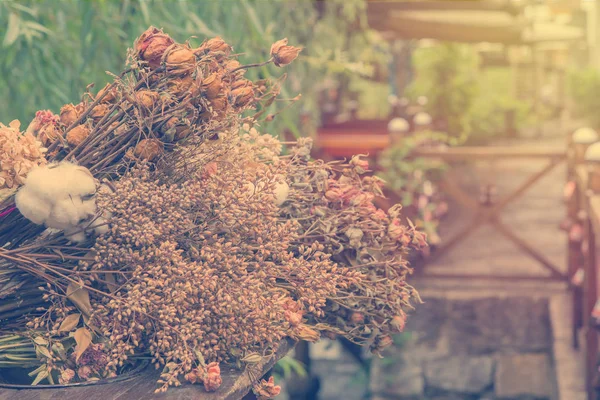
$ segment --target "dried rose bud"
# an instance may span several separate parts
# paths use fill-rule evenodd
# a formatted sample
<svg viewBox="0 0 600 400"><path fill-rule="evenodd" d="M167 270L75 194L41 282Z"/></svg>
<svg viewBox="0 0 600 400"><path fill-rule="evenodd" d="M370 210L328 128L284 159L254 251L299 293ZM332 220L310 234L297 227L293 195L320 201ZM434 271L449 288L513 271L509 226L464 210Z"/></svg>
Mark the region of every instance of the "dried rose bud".
<svg viewBox="0 0 600 400"><path fill-rule="evenodd" d="M146 109L151 110L153 109L155 105L160 99L160 95L154 91L148 90L141 90L135 93L135 97L138 104L145 107Z"/></svg>
<svg viewBox="0 0 600 400"><path fill-rule="evenodd" d="M65 368L67 369L62 370L59 379L59 383L63 385L70 383L75 376L75 371L69 368Z"/></svg>
<svg viewBox="0 0 600 400"><path fill-rule="evenodd" d="M294 331L294 335L299 339L305 341L311 342L315 342L319 340L320 336L319 332L304 324L300 324Z"/></svg>
<svg viewBox="0 0 600 400"><path fill-rule="evenodd" d="M360 158L364 155L356 155L351 158L349 164L354 167L357 173L362 174L366 172L369 168L369 164L368 160L364 160Z"/></svg>
<svg viewBox="0 0 600 400"><path fill-rule="evenodd" d="M185 375L185 378L189 383L194 384L201 380L200 378L198 369L194 368L196 369L194 369Z"/></svg>
<svg viewBox="0 0 600 400"><path fill-rule="evenodd" d="M383 349L390 346L394 343L392 337L388 335L384 335L376 338L375 343L377 344L378 348L379 349Z"/></svg>
<svg viewBox="0 0 600 400"><path fill-rule="evenodd" d="M350 322L354 324L361 324L363 323L365 319L364 314L357 312L353 312L350 316Z"/></svg>
<svg viewBox="0 0 600 400"><path fill-rule="evenodd" d="M229 72L234 70L240 67L241 65L242 64L238 61L233 59L226 61L224 65L225 70ZM243 72L241 69L240 72Z"/></svg>
<svg viewBox="0 0 600 400"><path fill-rule="evenodd" d="M222 383L222 379L220 373L220 369L218 363L214 362L208 364L206 370L206 375L204 378L204 384L205 390L210 392L215 391L220 387Z"/></svg>
<svg viewBox="0 0 600 400"><path fill-rule="evenodd" d="M99 91L96 97L97 98L101 98L99 97L104 96L100 102L103 103L110 103L114 101L116 99L117 93L116 87L114 87L110 88L111 84L107 83L104 88Z"/></svg>
<svg viewBox="0 0 600 400"><path fill-rule="evenodd" d="M251 103L254 99L254 91L252 87L245 86L247 87L242 87L231 91L231 95L234 104L238 107L243 107Z"/></svg>
<svg viewBox="0 0 600 400"><path fill-rule="evenodd" d="M218 165L216 162L212 162L205 165L202 172L202 178L205 179L215 175L218 171Z"/></svg>
<svg viewBox="0 0 600 400"><path fill-rule="evenodd" d="M274 378L272 375L267 382L264 378L260 383L255 384L253 387L253 391L258 400L268 400L273 398L279 395L281 391L281 387L274 384Z"/></svg>
<svg viewBox="0 0 600 400"><path fill-rule="evenodd" d="M60 137L62 137L63 133L59 127L54 124L46 124L40 128L37 134L38 140L40 140L45 147L46 147L55 141Z"/></svg>
<svg viewBox="0 0 600 400"><path fill-rule="evenodd" d="M78 119L80 114L77 108L72 104L67 104L61 107L60 114L60 120L62 124L68 127L74 123Z"/></svg>
<svg viewBox="0 0 600 400"><path fill-rule="evenodd" d="M212 109L219 114L224 111L227 107L228 103L226 97L222 96L224 97L219 97L212 99L210 104Z"/></svg>
<svg viewBox="0 0 600 400"><path fill-rule="evenodd" d="M110 108L108 104L105 104L101 103L94 106L94 107L90 112L88 115L97 123L98 122L110 111Z"/></svg>
<svg viewBox="0 0 600 400"><path fill-rule="evenodd" d="M82 143L89 135L90 131L88 127L84 125L79 125L74 128L67 133L66 138L69 145L75 147Z"/></svg>
<svg viewBox="0 0 600 400"><path fill-rule="evenodd" d="M217 36L208 40L200 46L197 50L205 53L208 52L223 53L228 56L231 51L231 46L226 43L221 37Z"/></svg>
<svg viewBox="0 0 600 400"><path fill-rule="evenodd" d="M91 377L92 373L92 369L88 366L83 366L78 369L77 374L81 380L87 380Z"/></svg>
<svg viewBox="0 0 600 400"><path fill-rule="evenodd" d="M191 75L186 75L180 78L174 78L168 81L167 85L168 91L176 96L182 96L187 93L191 93L191 90L194 85L194 80Z"/></svg>
<svg viewBox="0 0 600 400"><path fill-rule="evenodd" d="M133 154L136 157L143 160L152 161L159 156L164 152L164 145L160 140L156 139L142 139L136 146Z"/></svg>
<svg viewBox="0 0 600 400"><path fill-rule="evenodd" d="M128 128L127 124L125 123L121 123L120 121L116 121L112 123L111 123L110 127L108 128L113 130L112 133L113 135L118 136L122 135L127 132Z"/></svg>
<svg viewBox="0 0 600 400"><path fill-rule="evenodd" d="M202 86L206 95L207 99L213 99L217 97L221 91L222 87L222 82L221 77L217 74L211 74L202 82Z"/></svg>
<svg viewBox="0 0 600 400"><path fill-rule="evenodd" d="M147 61L149 66L153 69L159 67L164 53L174 42L172 38L155 27L150 27L135 41L134 46L140 59Z"/></svg>
<svg viewBox="0 0 600 400"><path fill-rule="evenodd" d="M196 57L190 48L184 45L176 45L171 47L163 56L165 60L167 69L170 73L187 74L194 70L196 61Z"/></svg>
<svg viewBox="0 0 600 400"><path fill-rule="evenodd" d="M289 39L285 38L274 43L271 47L270 53L273 60L274 64L278 67L284 66L289 64L296 59L302 48L287 45Z"/></svg>
<svg viewBox="0 0 600 400"><path fill-rule="evenodd" d="M293 312L289 310L286 310L284 314L286 319L290 324L290 325L294 327L299 325L302 321L302 313L300 312Z"/></svg>
<svg viewBox="0 0 600 400"><path fill-rule="evenodd" d="M406 320L406 316L403 312L401 315L394 316L391 321L390 324L395 332L402 332L404 329Z"/></svg>

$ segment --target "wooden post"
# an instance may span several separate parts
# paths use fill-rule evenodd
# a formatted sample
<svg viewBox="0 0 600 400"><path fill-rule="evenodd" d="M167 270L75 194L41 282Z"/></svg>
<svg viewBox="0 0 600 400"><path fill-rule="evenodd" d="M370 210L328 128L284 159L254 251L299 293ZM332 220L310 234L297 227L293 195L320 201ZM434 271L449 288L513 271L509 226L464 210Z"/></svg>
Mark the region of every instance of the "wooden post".
<svg viewBox="0 0 600 400"><path fill-rule="evenodd" d="M596 400L595 383L598 372L598 335L592 315L598 297L597 288L596 253L596 237L594 229L594 224L592 220L596 216L590 206L590 197L591 193L586 186L585 199L586 208L585 227L585 240L587 245L585 247L585 270L583 312L585 340L586 380L586 390L588 394L588 399L592 400Z"/></svg>

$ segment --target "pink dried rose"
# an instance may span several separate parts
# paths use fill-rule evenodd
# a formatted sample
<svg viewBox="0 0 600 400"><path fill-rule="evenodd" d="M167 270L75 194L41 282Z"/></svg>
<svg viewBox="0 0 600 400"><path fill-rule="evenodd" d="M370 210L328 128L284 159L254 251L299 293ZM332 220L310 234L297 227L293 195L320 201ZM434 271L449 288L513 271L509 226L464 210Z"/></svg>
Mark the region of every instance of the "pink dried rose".
<svg viewBox="0 0 600 400"><path fill-rule="evenodd" d="M258 400L266 400L271 399L279 395L281 391L281 386L275 385L273 375L267 381L263 379L262 381L254 386L253 391L256 396Z"/></svg>
<svg viewBox="0 0 600 400"><path fill-rule="evenodd" d="M369 168L369 164L368 160L362 159L360 158L364 156L365 155L356 155L351 158L351 159L349 163L355 169L358 174L362 174L366 172Z"/></svg>
<svg viewBox="0 0 600 400"><path fill-rule="evenodd" d="M67 368L63 370L62 370L60 375L59 378L59 383L63 385L67 384L71 382L75 376L75 371L71 369Z"/></svg>
<svg viewBox="0 0 600 400"><path fill-rule="evenodd" d="M206 369L207 371L203 381L205 390L210 392L215 391L220 387L222 383L222 379L220 373L220 368L217 362L213 362L208 364Z"/></svg>

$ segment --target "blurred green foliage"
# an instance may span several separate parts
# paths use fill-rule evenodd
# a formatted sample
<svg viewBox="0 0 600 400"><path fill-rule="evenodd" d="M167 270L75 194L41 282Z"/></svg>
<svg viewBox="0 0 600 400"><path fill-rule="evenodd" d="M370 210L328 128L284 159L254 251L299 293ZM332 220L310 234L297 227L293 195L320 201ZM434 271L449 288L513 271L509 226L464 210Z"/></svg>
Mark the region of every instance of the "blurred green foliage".
<svg viewBox="0 0 600 400"><path fill-rule="evenodd" d="M589 67L582 69L574 70L569 73L569 78L568 82L570 95L574 101L575 109L577 116L584 118L593 128L600 129L600 113L597 111L600 110L600 69Z"/></svg>
<svg viewBox="0 0 600 400"><path fill-rule="evenodd" d="M408 96L414 99L423 95L428 97L427 110L436 121L443 121L449 135L458 139L458 143L480 143L502 135L506 132L506 112L513 112L515 128L519 129L531 120L531 104L516 98L513 93L514 79L510 69L505 67L479 69L479 58L473 45L453 43L440 43L430 47L417 48L413 58L413 67L416 72L416 78L407 90Z"/></svg>
<svg viewBox="0 0 600 400"><path fill-rule="evenodd" d="M0 103L0 121L6 123L17 118L28 124L37 109L50 109L56 113L64 103L77 102L89 83L95 83L96 91L112 78L104 71L119 73L124 67L126 50L149 25L159 26L181 43L193 35L192 44L197 46L207 37L221 36L233 46L242 63L266 61L272 42L287 36L291 44L305 47L300 59L283 70L270 66L249 71L250 78L289 74L281 98L292 98L302 92L303 97L299 104L280 114L268 128L272 133L287 129L295 133L310 133L317 123L319 115L316 94L324 81L333 77L370 75L370 62L382 56L376 35L365 29L365 0L327 0L318 9L312 0L108 0L1 0L0 6L0 38L3 55L0 59L0 92L5 100ZM302 113L310 114L309 122L299 126L297 117ZM273 107L281 109L287 103L279 102Z"/></svg>

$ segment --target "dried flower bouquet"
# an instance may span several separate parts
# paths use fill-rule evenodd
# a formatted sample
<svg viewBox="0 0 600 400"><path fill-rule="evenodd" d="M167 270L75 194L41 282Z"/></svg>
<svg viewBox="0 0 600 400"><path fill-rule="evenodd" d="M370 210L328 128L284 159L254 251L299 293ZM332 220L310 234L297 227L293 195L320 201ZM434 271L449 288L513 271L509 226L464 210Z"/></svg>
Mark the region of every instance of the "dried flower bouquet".
<svg viewBox="0 0 600 400"><path fill-rule="evenodd" d="M405 281L411 271L404 256L411 249L426 246L424 234L400 223L400 205L385 211L374 207L373 198L382 195L380 179L365 175L369 163L357 156L346 162L327 163L310 159L311 139L285 143L258 132L267 107L278 99L278 82L250 82L243 77L245 69L265 63L240 66L228 44L216 37L196 48L176 42L160 30L150 27L136 42L129 55L129 68L94 96L86 92L80 104L64 106L58 116L42 110L23 134L17 122L0 126L0 146L6 150L1 159L0 186L12 191L0 208L0 317L5 335L0 336L0 366L36 366L33 383L78 382L113 377L140 357L149 357L162 374L157 392L185 382L203 384L207 391L217 390L221 383L220 367L240 368L252 375L252 365L272 356L283 338L311 341L341 335L357 343L368 345L375 354L392 343L391 334L402 331L410 304L419 296ZM281 67L293 61L301 50L283 40L272 45L269 62ZM256 395L269 399L280 391L273 381L261 381L254 376Z"/></svg>

